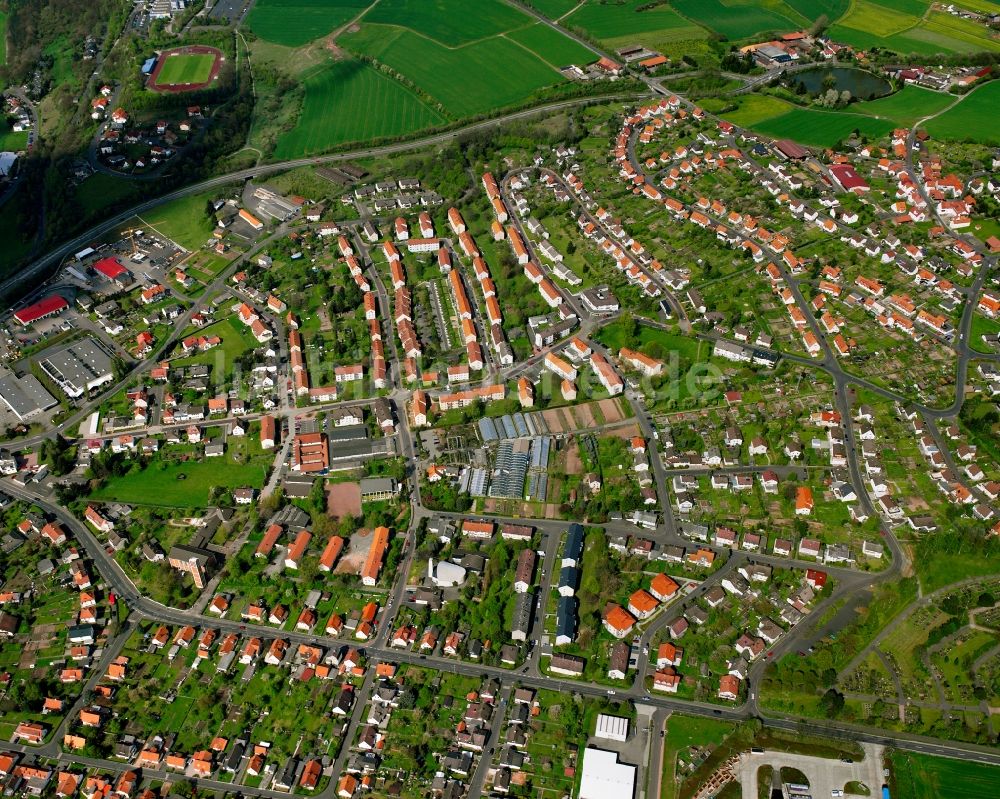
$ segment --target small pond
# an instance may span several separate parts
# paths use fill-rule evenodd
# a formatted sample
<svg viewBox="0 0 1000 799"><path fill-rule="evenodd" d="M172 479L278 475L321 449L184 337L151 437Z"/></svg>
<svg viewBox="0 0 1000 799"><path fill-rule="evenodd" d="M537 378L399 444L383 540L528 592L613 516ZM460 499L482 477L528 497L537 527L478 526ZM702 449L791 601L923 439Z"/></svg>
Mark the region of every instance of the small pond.
<svg viewBox="0 0 1000 799"><path fill-rule="evenodd" d="M791 87L801 82L809 94L818 94L829 88L833 88L840 92L847 90L853 98L865 100L880 97L890 93L893 87L887 80L866 70L849 67L819 67L787 75L786 80ZM828 85L830 77L834 81L833 86Z"/></svg>

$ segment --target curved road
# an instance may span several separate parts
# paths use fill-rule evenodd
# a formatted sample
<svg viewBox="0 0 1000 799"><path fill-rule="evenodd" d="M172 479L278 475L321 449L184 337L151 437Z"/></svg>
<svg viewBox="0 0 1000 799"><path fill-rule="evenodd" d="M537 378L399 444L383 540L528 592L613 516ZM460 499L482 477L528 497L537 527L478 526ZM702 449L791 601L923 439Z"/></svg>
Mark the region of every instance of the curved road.
<svg viewBox="0 0 1000 799"><path fill-rule="evenodd" d="M232 183L285 171L303 166L329 164L354 159L389 155L443 143L468 133L491 128L512 121L580 105L639 97L638 93L621 95L589 96L547 104L489 119L430 136L387 145L322 156L290 160L261 165L217 176L179 189L129 208L65 242L25 267L17 275L0 282L0 296L12 295L25 282L37 283L48 278L48 272L66 257L85 247L94 240L119 226L129 219L168 202Z"/></svg>

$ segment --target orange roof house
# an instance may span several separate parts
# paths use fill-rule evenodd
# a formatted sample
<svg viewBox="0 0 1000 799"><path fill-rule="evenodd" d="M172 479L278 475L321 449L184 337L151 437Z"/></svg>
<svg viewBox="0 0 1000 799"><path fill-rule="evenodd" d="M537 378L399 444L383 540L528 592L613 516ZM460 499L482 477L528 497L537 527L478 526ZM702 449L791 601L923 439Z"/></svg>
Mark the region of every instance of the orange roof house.
<svg viewBox="0 0 1000 799"><path fill-rule="evenodd" d="M657 608L659 604L658 600L645 590L639 589L632 594L629 599L628 610L639 619L647 618Z"/></svg>
<svg viewBox="0 0 1000 799"><path fill-rule="evenodd" d="M339 556L343 548L344 540L342 537L334 535L329 540L320 558L320 563L319 568L323 571L331 571Z"/></svg>
<svg viewBox="0 0 1000 799"><path fill-rule="evenodd" d="M650 587L650 593L662 602L672 596L679 590L679 586L674 580L665 574L662 573L655 576L651 582Z"/></svg>
<svg viewBox="0 0 1000 799"><path fill-rule="evenodd" d="M632 630L635 624L636 620L631 614L619 605L613 605L606 613L603 620L604 627L613 635L618 638L622 638Z"/></svg>
<svg viewBox="0 0 1000 799"><path fill-rule="evenodd" d="M389 529L380 525L374 532L374 538L370 548L361 572L362 583L369 586L374 586L377 582L382 565L383 558L388 547L389 537Z"/></svg>
<svg viewBox="0 0 1000 799"><path fill-rule="evenodd" d="M806 515L810 514L814 506L814 501L812 491L808 486L800 486L796 489L795 506L795 513L801 515Z"/></svg>

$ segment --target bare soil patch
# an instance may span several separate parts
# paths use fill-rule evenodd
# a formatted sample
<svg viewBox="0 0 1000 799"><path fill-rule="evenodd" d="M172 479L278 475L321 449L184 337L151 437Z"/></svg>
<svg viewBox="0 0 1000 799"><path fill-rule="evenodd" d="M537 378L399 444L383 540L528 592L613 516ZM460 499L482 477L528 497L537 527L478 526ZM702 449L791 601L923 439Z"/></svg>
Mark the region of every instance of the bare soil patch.
<svg viewBox="0 0 1000 799"><path fill-rule="evenodd" d="M352 482L329 484L326 489L327 499L327 514L338 519L348 516L361 516L361 496L359 483Z"/></svg>

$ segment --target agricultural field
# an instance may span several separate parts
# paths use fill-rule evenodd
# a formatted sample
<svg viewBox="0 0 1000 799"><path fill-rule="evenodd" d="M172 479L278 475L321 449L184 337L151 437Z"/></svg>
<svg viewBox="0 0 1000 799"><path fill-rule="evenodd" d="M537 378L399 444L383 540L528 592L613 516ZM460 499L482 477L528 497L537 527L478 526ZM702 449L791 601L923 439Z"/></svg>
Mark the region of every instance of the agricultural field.
<svg viewBox="0 0 1000 799"><path fill-rule="evenodd" d="M926 130L932 137L940 140L969 141L985 144L1000 144L1000 132L995 123L996 106L1000 101L1000 81L993 81L976 89L966 96L957 104L925 125Z"/></svg>
<svg viewBox="0 0 1000 799"><path fill-rule="evenodd" d="M721 110L721 115L735 124L755 129L773 136L787 136L803 143L818 146L828 146L848 136L856 129L870 138L877 138L895 127L912 125L916 121L939 113L955 100L954 96L913 86L906 86L901 90L884 98L854 103L841 110L833 111L797 106L777 97L759 94L748 94L737 99L735 110Z"/></svg>
<svg viewBox="0 0 1000 799"><path fill-rule="evenodd" d="M597 56L592 51L541 22L509 33L505 36L532 51L548 63L558 68L570 64L582 65L592 62Z"/></svg>
<svg viewBox="0 0 1000 799"><path fill-rule="evenodd" d="M777 117L789 112L793 106L781 99L767 95L755 94L748 94L739 98L737 102L738 107L734 110L723 112L723 116L734 124L745 127L753 127L757 124Z"/></svg>
<svg viewBox="0 0 1000 799"><path fill-rule="evenodd" d="M666 4L643 9L650 4L641 0L628 0L622 3L606 3L593 0L582 5L561 19L561 24L572 29L579 29L611 48L637 43L650 47L669 51L671 43L706 39L706 31L693 21L687 20ZM556 16L553 12L545 10L542 6L554 4L550 1L534 3L537 8L550 16Z"/></svg>
<svg viewBox="0 0 1000 799"><path fill-rule="evenodd" d="M846 13L850 6L850 0L785 0L786 5L812 22L824 14L830 21L838 20Z"/></svg>
<svg viewBox="0 0 1000 799"><path fill-rule="evenodd" d="M720 0L676 0L671 4L681 15L710 29L715 31L730 40L746 39L766 31L785 32L801 28L806 21L793 11L783 2L752 2L748 3L724 2Z"/></svg>
<svg viewBox="0 0 1000 799"><path fill-rule="evenodd" d="M305 99L302 111L295 127L279 139L275 151L275 157L281 159L296 158L323 151L347 142L402 135L443 123L444 117L405 86L356 58L330 64L316 71L305 79Z"/></svg>
<svg viewBox="0 0 1000 799"><path fill-rule="evenodd" d="M953 96L915 86L908 86L891 95L874 100L858 102L849 106L850 110L870 114L874 116L891 120L902 126L908 127L918 120L940 112L955 100Z"/></svg>
<svg viewBox="0 0 1000 799"><path fill-rule="evenodd" d="M927 755L895 751L890 754L894 785L892 795L898 799L990 799L996 795L996 788L1000 781L1000 768L971 761L961 761Z"/></svg>
<svg viewBox="0 0 1000 799"><path fill-rule="evenodd" d="M924 0L858 0L847 14L829 29L829 36L861 48L883 47L905 54L933 55L939 53L958 53L999 50L1000 42L990 36L988 29L978 23L936 11L928 12L929 4Z"/></svg>
<svg viewBox="0 0 1000 799"><path fill-rule="evenodd" d="M204 83L209 79L216 56L212 54L202 53L188 53L169 56L162 66L156 79L156 85L185 84L193 84Z"/></svg>
<svg viewBox="0 0 1000 799"><path fill-rule="evenodd" d="M892 130L896 126L892 121L874 118L868 115L845 112L834 112L795 107L781 115L757 122L752 126L755 130L777 138L789 137L805 145L827 147L851 136L855 130L871 139L877 139Z"/></svg>
<svg viewBox="0 0 1000 799"><path fill-rule="evenodd" d="M558 72L539 57L509 39L496 36L456 48L447 47L408 29L378 24L364 24L359 31L340 36L339 43L351 51L374 58L400 73L439 103L450 114L459 117L491 112L506 105L524 100L540 89L564 81Z"/></svg>
<svg viewBox="0 0 1000 799"><path fill-rule="evenodd" d="M518 9L501 2L476 3L475 13L469 13L470 9L466 0L434 0L433 7L429 9L427 0L380 0L364 17L364 23L381 23L410 29L448 47L459 47L528 25L532 20Z"/></svg>
<svg viewBox="0 0 1000 799"><path fill-rule="evenodd" d="M367 0L273 0L259 0L254 5L247 20L250 30L263 40L290 47L299 47L315 39L330 33L336 28L348 22L370 4Z"/></svg>
<svg viewBox="0 0 1000 799"><path fill-rule="evenodd" d="M528 0L527 4L534 8L542 14L552 19L558 19L576 8L580 4L575 0Z"/></svg>

